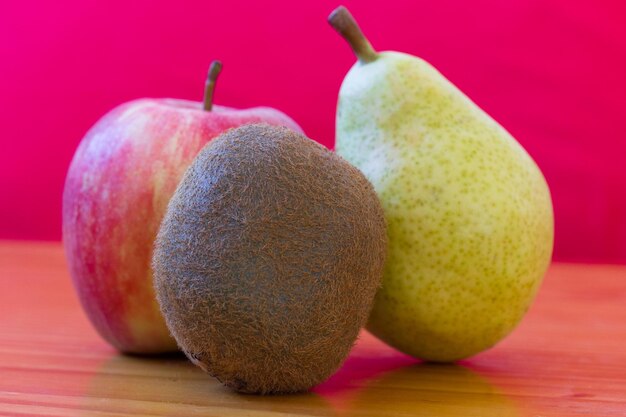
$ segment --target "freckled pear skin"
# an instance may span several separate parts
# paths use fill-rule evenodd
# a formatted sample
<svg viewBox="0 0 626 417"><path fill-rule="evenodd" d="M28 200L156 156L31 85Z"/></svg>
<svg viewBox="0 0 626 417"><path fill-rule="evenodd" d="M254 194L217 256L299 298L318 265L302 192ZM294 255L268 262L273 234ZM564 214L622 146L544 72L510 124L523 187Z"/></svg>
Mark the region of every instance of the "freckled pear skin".
<svg viewBox="0 0 626 417"><path fill-rule="evenodd" d="M549 189L541 172L529 155L511 135L428 63L411 55L395 52L374 53L369 43L354 46L360 32L346 9L340 8L329 17L330 23L349 40L359 59L346 76L340 90L337 117L337 152L360 169L373 184L381 200L388 225L389 246L382 288L377 295L367 327L374 335L407 354L430 361L445 362L466 358L491 347L513 330L532 303L551 258L553 243L553 212Z"/></svg>

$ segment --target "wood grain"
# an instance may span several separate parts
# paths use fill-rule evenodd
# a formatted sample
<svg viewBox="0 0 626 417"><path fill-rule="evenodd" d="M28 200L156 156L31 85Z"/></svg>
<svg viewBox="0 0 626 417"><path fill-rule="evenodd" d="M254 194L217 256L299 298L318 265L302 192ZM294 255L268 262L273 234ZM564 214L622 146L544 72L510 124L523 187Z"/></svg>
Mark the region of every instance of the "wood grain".
<svg viewBox="0 0 626 417"><path fill-rule="evenodd" d="M119 355L97 336L81 310L71 285L60 244L0 242L0 416L46 415L51 416L326 416L499 416L626 416L626 267L556 264L552 266L537 300L527 317L514 333L493 349L456 365L427 365L394 351L364 332L345 365L329 380L306 395L258 397L233 394L180 356L145 358Z"/></svg>

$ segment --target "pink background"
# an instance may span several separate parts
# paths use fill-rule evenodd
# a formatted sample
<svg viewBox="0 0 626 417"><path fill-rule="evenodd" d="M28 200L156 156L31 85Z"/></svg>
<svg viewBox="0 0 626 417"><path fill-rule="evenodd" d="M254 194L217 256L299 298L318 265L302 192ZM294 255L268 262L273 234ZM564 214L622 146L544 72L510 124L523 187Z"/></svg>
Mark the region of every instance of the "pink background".
<svg viewBox="0 0 626 417"><path fill-rule="evenodd" d="M310 137L331 147L334 141L334 114L338 87L354 59L344 42L329 28L324 19L339 1L165 1L161 0L55 1L5 1L0 4L0 239L60 239L61 195L65 173L74 151L83 134L103 114L119 103L140 97L176 97L200 100L206 70L211 59L220 58L225 64L216 92L216 103L238 107L267 105L281 109L298 121ZM555 259L566 260L626 263L626 8L625 0L514 0L372 1L345 1L378 50L393 49L416 54L430 61L516 136L543 169L553 192L556 215Z"/></svg>

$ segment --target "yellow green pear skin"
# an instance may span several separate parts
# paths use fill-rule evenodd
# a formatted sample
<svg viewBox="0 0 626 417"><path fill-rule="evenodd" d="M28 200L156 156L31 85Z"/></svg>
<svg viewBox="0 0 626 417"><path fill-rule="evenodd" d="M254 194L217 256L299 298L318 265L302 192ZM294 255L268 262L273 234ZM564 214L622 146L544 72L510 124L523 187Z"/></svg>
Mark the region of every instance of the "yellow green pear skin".
<svg viewBox="0 0 626 417"><path fill-rule="evenodd" d="M504 129L426 61L410 55L396 52L382 52L374 62L357 62L348 73L340 89L337 118L336 149L339 154L362 170L373 184L382 202L388 224L389 248L382 286L377 295L367 327L373 334L400 351L428 361L447 362L469 357L494 345L512 331L522 318L532 302L551 259L554 229L550 192L541 171L519 143Z"/></svg>

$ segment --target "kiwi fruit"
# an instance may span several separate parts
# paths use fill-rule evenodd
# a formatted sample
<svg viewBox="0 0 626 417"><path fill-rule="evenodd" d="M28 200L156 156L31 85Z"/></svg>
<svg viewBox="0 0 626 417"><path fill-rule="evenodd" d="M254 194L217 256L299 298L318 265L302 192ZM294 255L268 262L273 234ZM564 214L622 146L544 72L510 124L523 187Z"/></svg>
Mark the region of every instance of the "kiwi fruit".
<svg viewBox="0 0 626 417"><path fill-rule="evenodd" d="M382 208L372 186L360 171L331 151L302 135L286 128L256 123L228 131L207 144L188 169L170 202L155 244L153 263L156 294L167 324L180 347L193 362L227 386L244 393L287 393L304 391L328 378L345 360L369 314L375 294L381 282L387 246L386 227Z"/></svg>

